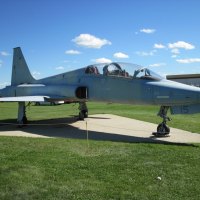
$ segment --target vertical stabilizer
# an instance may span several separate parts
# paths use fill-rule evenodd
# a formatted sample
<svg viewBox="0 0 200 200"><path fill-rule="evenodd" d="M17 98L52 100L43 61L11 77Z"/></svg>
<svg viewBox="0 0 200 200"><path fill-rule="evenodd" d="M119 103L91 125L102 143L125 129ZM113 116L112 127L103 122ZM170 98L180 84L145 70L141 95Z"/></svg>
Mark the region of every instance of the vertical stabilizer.
<svg viewBox="0 0 200 200"><path fill-rule="evenodd" d="M16 47L18 48L14 48L13 59L12 72L11 85L17 85L26 83L26 84L30 83L34 83L35 81L35 80L32 76L27 65L23 55L20 47Z"/></svg>

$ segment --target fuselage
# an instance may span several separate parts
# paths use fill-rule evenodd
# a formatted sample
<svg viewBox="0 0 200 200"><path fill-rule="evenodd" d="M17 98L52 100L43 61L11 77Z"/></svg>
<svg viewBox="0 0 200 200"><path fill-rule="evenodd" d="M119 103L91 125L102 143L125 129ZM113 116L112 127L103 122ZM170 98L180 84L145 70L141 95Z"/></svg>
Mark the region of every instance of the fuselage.
<svg viewBox="0 0 200 200"><path fill-rule="evenodd" d="M87 67L81 69L38 80L36 80L32 83L25 83L18 85L7 86L7 87L0 91L0 95L4 97L16 96L37 96L42 95L51 97L55 99L70 99L79 100L84 98L89 101L116 102L120 103L133 104L165 105L166 106L183 105L200 104L200 88L194 87L164 79L159 79L154 77L146 76L136 77L138 76L120 74L87 73ZM86 93L88 94L81 94Z"/></svg>

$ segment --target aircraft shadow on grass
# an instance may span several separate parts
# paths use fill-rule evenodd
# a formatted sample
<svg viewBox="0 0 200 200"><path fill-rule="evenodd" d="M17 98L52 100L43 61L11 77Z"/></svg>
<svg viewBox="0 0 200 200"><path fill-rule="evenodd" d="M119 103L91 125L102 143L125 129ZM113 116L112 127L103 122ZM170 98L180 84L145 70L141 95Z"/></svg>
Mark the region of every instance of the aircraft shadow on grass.
<svg viewBox="0 0 200 200"><path fill-rule="evenodd" d="M87 135L86 126L84 130L77 128L79 127L75 127L71 124L77 122L78 117L70 117L68 118L62 118L43 120L37 120L29 121L28 125L25 126L21 128L16 124L16 120L14 119L0 120L0 132L7 131L15 131L19 130L26 133L34 134L40 136L45 136L54 138L55 137L59 138L82 139L86 140L87 139ZM153 143L171 145L192 146L196 146L192 144L182 143L181 143L165 141L153 136L151 136L151 132L148 132L150 136L145 138L143 137L123 135L97 131L94 131L88 130L89 140L104 141L122 142L131 143ZM101 120L102 119L110 119L108 118L101 118L95 117ZM94 118L94 117L90 117L90 118Z"/></svg>

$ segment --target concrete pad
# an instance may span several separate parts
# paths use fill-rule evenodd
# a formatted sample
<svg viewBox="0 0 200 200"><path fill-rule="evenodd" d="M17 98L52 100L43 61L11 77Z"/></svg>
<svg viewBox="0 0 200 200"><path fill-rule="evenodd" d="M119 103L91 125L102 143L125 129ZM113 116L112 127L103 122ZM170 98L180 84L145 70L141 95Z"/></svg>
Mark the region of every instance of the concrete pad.
<svg viewBox="0 0 200 200"><path fill-rule="evenodd" d="M98 140L102 140L124 142L142 142L165 143L200 143L200 134L184 131L179 129L171 128L171 133L169 137L161 137L157 138L152 135L152 132L156 131L158 125L128 118L107 114L98 114L96 115L92 115L84 121L77 121L75 117L64 119L55 119L51 120L35 121L29 123L31 124L20 129L15 125L8 124L0 125L0 136L13 136L36 137L60 137L71 138L86 139L88 132L89 139ZM86 128L88 131L87 133Z"/></svg>

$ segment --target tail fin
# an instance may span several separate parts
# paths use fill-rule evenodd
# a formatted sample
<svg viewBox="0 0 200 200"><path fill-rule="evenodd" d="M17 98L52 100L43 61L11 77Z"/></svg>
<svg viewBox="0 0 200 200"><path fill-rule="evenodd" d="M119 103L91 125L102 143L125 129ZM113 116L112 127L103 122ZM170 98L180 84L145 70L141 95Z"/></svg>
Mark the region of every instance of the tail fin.
<svg viewBox="0 0 200 200"><path fill-rule="evenodd" d="M17 85L27 83L34 83L35 81L35 80L32 76L27 65L23 55L20 47L16 47L18 48L14 48L13 58L12 73L11 85Z"/></svg>

